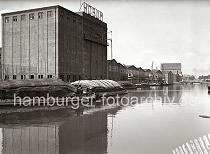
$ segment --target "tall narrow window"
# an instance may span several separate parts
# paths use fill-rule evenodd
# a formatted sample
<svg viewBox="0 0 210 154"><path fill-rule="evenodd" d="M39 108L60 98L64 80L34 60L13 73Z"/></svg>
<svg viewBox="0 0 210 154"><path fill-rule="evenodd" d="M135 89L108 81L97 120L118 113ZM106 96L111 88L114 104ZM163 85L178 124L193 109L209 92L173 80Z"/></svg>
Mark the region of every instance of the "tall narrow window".
<svg viewBox="0 0 210 154"><path fill-rule="evenodd" d="M21 80L27 79L26 78L26 76L25 75L21 75Z"/></svg>
<svg viewBox="0 0 210 154"><path fill-rule="evenodd" d="M29 78L30 79L34 79L34 75L30 75Z"/></svg>
<svg viewBox="0 0 210 154"><path fill-rule="evenodd" d="M13 22L17 22L17 16L13 16Z"/></svg>
<svg viewBox="0 0 210 154"><path fill-rule="evenodd" d="M52 78L52 75L48 75L47 78Z"/></svg>
<svg viewBox="0 0 210 154"><path fill-rule="evenodd" d="M43 75L38 75L38 79L43 79Z"/></svg>
<svg viewBox="0 0 210 154"><path fill-rule="evenodd" d="M9 23L9 17L5 17L5 23Z"/></svg>
<svg viewBox="0 0 210 154"><path fill-rule="evenodd" d="M30 13L32 14L29 14L29 18L30 20L34 20L34 13Z"/></svg>
<svg viewBox="0 0 210 154"><path fill-rule="evenodd" d="M43 12L39 12L38 14L38 18L41 19L43 18Z"/></svg>
<svg viewBox="0 0 210 154"><path fill-rule="evenodd" d="M9 79L9 75L5 75L5 80Z"/></svg>
<svg viewBox="0 0 210 154"><path fill-rule="evenodd" d="M13 78L14 80L18 78L17 77L16 75L13 75Z"/></svg>

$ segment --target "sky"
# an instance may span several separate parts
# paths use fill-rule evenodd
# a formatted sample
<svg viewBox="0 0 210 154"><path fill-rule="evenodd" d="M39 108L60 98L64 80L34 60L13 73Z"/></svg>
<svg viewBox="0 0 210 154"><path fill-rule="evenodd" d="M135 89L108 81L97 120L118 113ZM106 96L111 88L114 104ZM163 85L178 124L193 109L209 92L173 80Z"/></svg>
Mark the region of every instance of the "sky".
<svg viewBox="0 0 210 154"><path fill-rule="evenodd" d="M160 68L160 63L177 62L182 63L182 70L183 74L204 75L210 74L210 0L166 0L135 0L131 1L121 0L117 0L113 1L109 0L81 0L81 2L86 2L103 12L104 16L104 22L106 22L108 26L108 30L112 30L113 50L113 58L122 63L122 64L133 65L144 68L151 68L152 62L154 62L154 68ZM80 0L36 0L0 0L0 13L40 7L54 5L60 5L75 12L78 12L80 7ZM110 60L110 45L108 48L108 57ZM0 47L2 41L0 36ZM108 37L111 37L109 33Z"/></svg>

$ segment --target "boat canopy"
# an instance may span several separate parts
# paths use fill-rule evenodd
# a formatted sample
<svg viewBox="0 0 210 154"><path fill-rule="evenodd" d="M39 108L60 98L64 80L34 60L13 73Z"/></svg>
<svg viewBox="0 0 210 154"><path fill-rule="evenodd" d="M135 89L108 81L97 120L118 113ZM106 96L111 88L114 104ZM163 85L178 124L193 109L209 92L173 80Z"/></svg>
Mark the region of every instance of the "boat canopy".
<svg viewBox="0 0 210 154"><path fill-rule="evenodd" d="M76 81L72 83L71 84L77 87L80 86L84 88L94 89L97 88L95 89L101 88L106 89L121 88L120 84L119 84L116 82L112 80L78 80L80 81Z"/></svg>

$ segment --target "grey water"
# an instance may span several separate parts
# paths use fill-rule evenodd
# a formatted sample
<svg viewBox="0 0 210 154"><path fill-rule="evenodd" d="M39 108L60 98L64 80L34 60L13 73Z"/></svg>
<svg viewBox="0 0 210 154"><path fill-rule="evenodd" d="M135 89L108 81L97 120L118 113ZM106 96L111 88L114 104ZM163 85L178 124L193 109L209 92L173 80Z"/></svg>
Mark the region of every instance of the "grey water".
<svg viewBox="0 0 210 154"><path fill-rule="evenodd" d="M104 106L100 106L87 110L81 115L79 115L69 109L63 109L43 111L39 110L27 112L11 112L0 114L0 141L1 143L0 150L2 154L171 154L172 150L196 138L201 137L210 133L210 119L198 117L201 115L210 115L210 96L208 93L207 86L203 85L175 85L167 87L155 87L145 88L129 91L126 97L130 102L133 97L138 101L132 104L121 106L114 106L110 107ZM5 109L0 108L0 113ZM16 110L14 108L10 110Z"/></svg>

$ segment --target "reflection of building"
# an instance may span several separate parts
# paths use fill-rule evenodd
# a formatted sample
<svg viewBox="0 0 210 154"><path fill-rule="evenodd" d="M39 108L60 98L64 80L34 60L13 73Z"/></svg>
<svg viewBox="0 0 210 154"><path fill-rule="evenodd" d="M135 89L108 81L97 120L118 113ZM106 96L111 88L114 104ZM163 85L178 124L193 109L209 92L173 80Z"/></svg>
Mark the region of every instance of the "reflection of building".
<svg viewBox="0 0 210 154"><path fill-rule="evenodd" d="M53 154L59 154L58 132L58 127L55 125L51 125L47 126L40 126L42 127L37 126L31 127L3 128L3 147L2 154L10 154L14 153L21 154L48 154L46 153Z"/></svg>
<svg viewBox="0 0 210 154"><path fill-rule="evenodd" d="M2 154L10 154L14 153L23 154L68 154L66 153L81 154L85 153L88 154L103 154L107 153L107 112L98 112L89 115L77 116L73 116L68 118L65 122L61 122L54 124L24 124L25 122L18 121L18 124L8 124L9 121L7 119L7 125L10 128L3 128L3 147ZM43 117L42 120L38 119L40 121L45 121L50 119ZM20 113L24 116L27 114ZM17 120L20 117L16 116Z"/></svg>
<svg viewBox="0 0 210 154"><path fill-rule="evenodd" d="M91 115L86 115L81 117L75 118L73 118L68 121L60 126L59 131L59 148L60 154L72 153L73 154L84 154L82 153L89 154L103 154L107 153L107 113L103 112L99 112Z"/></svg>
<svg viewBox="0 0 210 154"><path fill-rule="evenodd" d="M102 79L106 78L107 65L107 24L96 18L83 12L75 13L60 6L54 6L50 7L47 7L22 11L6 13L2 14L3 24L2 30L3 42L2 46L3 60L3 77L6 79L21 79L28 78L32 79L41 78L50 78L55 77L60 78L66 81L73 81L81 79Z"/></svg>

